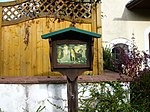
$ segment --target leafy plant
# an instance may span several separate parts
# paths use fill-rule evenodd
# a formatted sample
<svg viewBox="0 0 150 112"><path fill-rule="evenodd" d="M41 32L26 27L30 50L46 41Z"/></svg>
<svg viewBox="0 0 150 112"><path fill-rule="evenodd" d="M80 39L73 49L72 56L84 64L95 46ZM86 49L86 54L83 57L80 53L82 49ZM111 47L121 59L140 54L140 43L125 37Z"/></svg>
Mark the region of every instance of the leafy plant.
<svg viewBox="0 0 150 112"><path fill-rule="evenodd" d="M47 107L43 106L44 107L41 106L40 105L36 111L37 112L42 112L42 110L43 110Z"/></svg>
<svg viewBox="0 0 150 112"><path fill-rule="evenodd" d="M105 69L109 70L114 71L115 69L113 65L112 55L111 50L110 48L106 47L104 48L103 49L103 63L104 69Z"/></svg>
<svg viewBox="0 0 150 112"><path fill-rule="evenodd" d="M131 84L131 104L133 108L135 108L141 112L149 112L150 110L150 93L149 95L150 91L150 73L149 69L148 71L146 71L145 70L141 73L142 75L134 80Z"/></svg>
<svg viewBox="0 0 150 112"><path fill-rule="evenodd" d="M150 56L143 51L142 52L138 50L138 47L134 44L134 40L133 42L132 49L130 50L128 54L124 52L125 51L121 48L119 47L116 49L120 50L120 56L118 60L114 60L113 62L116 67L116 68L120 68L118 66L122 65L122 69L118 69L119 72L128 76L132 78L132 81L130 86L131 96L131 103L132 107L138 111L139 112L149 112L150 110L150 93L149 95L150 89L150 67L148 65L148 61L150 57Z"/></svg>
<svg viewBox="0 0 150 112"><path fill-rule="evenodd" d="M125 52L123 48L119 47L116 48L119 52L120 53L117 59L114 59L111 54L111 50L109 48L105 48L103 51L104 67L106 69L118 71L121 74L127 75L127 76L132 78L132 82L130 82L130 88L128 85L128 88L123 90L124 86L122 83L118 82L106 82L91 84L82 84L82 86L80 90L81 95L79 99L80 105L79 111L82 112L149 112L150 110L150 93L149 95L150 89L150 68L148 65L148 60L150 56L144 52L139 51L137 46L136 46L133 41L132 49L127 53Z"/></svg>
<svg viewBox="0 0 150 112"><path fill-rule="evenodd" d="M81 95L79 99L79 112L130 112L135 110L136 109L132 108L130 104L129 93L130 92L128 84L126 85L120 82L100 82L102 83L97 83L93 84L90 83L86 84L82 84L80 88L80 95Z"/></svg>
<svg viewBox="0 0 150 112"><path fill-rule="evenodd" d="M64 108L63 107L58 105L51 102L49 101L51 100L47 100L49 103L57 109L61 110L61 112L66 112ZM62 100L63 102L63 99L59 99Z"/></svg>

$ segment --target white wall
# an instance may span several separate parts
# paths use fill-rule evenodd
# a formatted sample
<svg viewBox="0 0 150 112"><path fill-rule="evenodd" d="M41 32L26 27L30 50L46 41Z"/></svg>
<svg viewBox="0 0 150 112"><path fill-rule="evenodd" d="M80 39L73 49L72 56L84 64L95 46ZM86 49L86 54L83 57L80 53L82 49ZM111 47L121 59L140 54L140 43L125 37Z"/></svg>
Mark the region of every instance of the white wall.
<svg viewBox="0 0 150 112"><path fill-rule="evenodd" d="M0 107L2 111L7 112L36 112L39 107L41 106L41 110L45 105L45 109L41 112L60 112L60 110L58 110L47 101L48 100L52 103L62 107L63 109L64 107L67 111L67 95L66 84L28 84L24 85L18 84L0 84Z"/></svg>
<svg viewBox="0 0 150 112"><path fill-rule="evenodd" d="M3 112L65 112L58 109L57 109L48 102L48 100L52 103L58 106L60 106L67 112L67 85L65 84L0 84L0 112L2 111ZM80 92L78 96L80 98L82 95L82 98L86 98L89 96L90 92L90 88L93 87L90 83L86 89L86 91L83 95L81 91L83 88L84 87L79 84L78 87ZM108 84L106 84L106 89L105 87L106 92L109 88L109 90L113 95L114 88L110 87L112 86ZM123 83L124 86L122 87L126 90L130 89L129 88L130 83ZM37 111L40 106L41 106L40 110L41 109L45 106L46 107L42 110L44 111ZM98 86L94 86L100 89L101 88L100 85ZM130 99L130 94L129 97ZM127 100L126 98L125 100ZM86 85L87 87L87 84Z"/></svg>
<svg viewBox="0 0 150 112"><path fill-rule="evenodd" d="M126 39L127 41L131 41L132 35L133 32L134 34L136 44L140 50L147 50L147 46L145 46L145 45L147 41L145 41L145 32L150 26L150 19L149 10L140 10L131 11L129 10L125 7L126 5L130 0L102 0L102 16L103 14L102 23L102 33L103 45L106 46L110 46L110 43L116 39Z"/></svg>

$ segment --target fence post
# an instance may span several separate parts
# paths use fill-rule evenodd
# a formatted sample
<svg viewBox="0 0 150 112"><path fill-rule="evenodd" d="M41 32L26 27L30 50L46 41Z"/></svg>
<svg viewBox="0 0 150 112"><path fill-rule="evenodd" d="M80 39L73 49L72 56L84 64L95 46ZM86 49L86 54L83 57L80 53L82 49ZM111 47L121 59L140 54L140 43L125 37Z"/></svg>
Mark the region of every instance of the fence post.
<svg viewBox="0 0 150 112"><path fill-rule="evenodd" d="M103 53L102 42L102 38L99 38L98 41L98 46L97 44L98 50L98 55L97 53L98 57L97 55L98 59L98 73L101 74L103 73ZM101 11L101 3L98 3L97 6L97 13L96 11L97 17L97 25L96 30L97 28L97 33L102 34L102 24Z"/></svg>
<svg viewBox="0 0 150 112"><path fill-rule="evenodd" d="M94 38L94 51L93 64L93 74L99 75L98 74L98 59L97 50L98 50L97 47L98 42L97 44L98 40L97 38ZM95 14L97 14L96 11L97 11L96 8L95 4L92 4L92 32L98 33L97 32L97 28L96 30L97 22L97 15Z"/></svg>

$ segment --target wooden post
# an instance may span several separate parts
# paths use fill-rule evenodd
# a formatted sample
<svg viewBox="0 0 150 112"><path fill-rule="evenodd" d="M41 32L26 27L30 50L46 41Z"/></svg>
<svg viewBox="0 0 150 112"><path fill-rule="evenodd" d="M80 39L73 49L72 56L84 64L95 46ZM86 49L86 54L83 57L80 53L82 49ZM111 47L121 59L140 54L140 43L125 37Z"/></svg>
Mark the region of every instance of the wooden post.
<svg viewBox="0 0 150 112"><path fill-rule="evenodd" d="M0 6L0 77L2 74L3 67L2 58L2 51L1 53L2 45L2 6Z"/></svg>
<svg viewBox="0 0 150 112"><path fill-rule="evenodd" d="M77 78L79 77L76 77L74 81L71 81L67 76L67 89L68 103L68 112L78 112L78 89Z"/></svg>
<svg viewBox="0 0 150 112"><path fill-rule="evenodd" d="M99 69L98 64L98 48L97 47L98 43L98 39L96 38L94 38L94 53L93 66L93 73L96 75L98 75L98 67ZM96 29L97 25L97 14L96 16L97 12L97 9L95 5L96 4L92 4L92 32L98 33L97 32L97 27Z"/></svg>
<svg viewBox="0 0 150 112"><path fill-rule="evenodd" d="M98 46L97 44L98 52L98 68L99 66L98 71L99 75L103 73L103 53L102 42L102 38L98 38ZM101 3L98 3L97 6L97 33L102 34L102 29L101 16Z"/></svg>

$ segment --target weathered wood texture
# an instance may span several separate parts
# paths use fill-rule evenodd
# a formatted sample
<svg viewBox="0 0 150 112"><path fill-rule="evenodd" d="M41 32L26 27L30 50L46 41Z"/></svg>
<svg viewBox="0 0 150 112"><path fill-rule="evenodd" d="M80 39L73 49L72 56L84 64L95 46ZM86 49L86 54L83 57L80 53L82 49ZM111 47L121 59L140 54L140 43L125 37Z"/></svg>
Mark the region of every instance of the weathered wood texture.
<svg viewBox="0 0 150 112"><path fill-rule="evenodd" d="M3 68L2 64L3 66L2 62L3 64L2 59L2 53L3 55L2 51L3 53L2 49L3 51L2 46L2 7L0 5L0 74L1 76L3 69Z"/></svg>
<svg viewBox="0 0 150 112"><path fill-rule="evenodd" d="M47 75L51 68L50 69L49 52L49 44L48 40L43 40L41 37L42 34L45 34L52 31L55 31L68 27L71 23L67 21L60 22L58 23L57 21L53 23L54 22L46 23L49 21L45 18L39 18L41 19L36 19L20 23L15 25L5 26L2 27L2 38L3 42L2 46L4 49L4 51L2 55L4 55L2 59L4 63L2 64L4 67L3 75L12 76L18 76L22 75L24 76L29 75L33 76L34 75ZM91 25L89 24L77 24L76 27L86 30L91 30Z"/></svg>
<svg viewBox="0 0 150 112"><path fill-rule="evenodd" d="M98 57L97 55L98 61L97 60L98 65L98 74L103 74L103 54L102 41L102 37L97 40L98 41L97 43L97 47ZM97 23L96 27L97 31L96 32L100 34L102 34L102 29L101 16L101 5L99 4L97 4L97 10L96 15L97 19Z"/></svg>
<svg viewBox="0 0 150 112"><path fill-rule="evenodd" d="M51 69L50 61L49 56L49 44L48 40L43 40L41 37L42 34L45 34L54 31L69 27L71 23L71 19L67 19L67 16L63 18L66 19L60 22L56 21L50 16L41 16L34 18L27 19L20 18L16 18L19 16L9 16L9 13L10 9L9 5L13 7L13 5L21 3L22 0L19 0L16 2L1 4L0 2L0 57L0 75L3 76L33 76L40 75L38 76L47 75L53 75L53 73L50 73ZM92 18L83 18L84 21L81 22L82 17L79 24L78 22L75 27L89 31L92 31L97 33L101 33L101 29L102 28L98 29L101 25L100 18L97 18L97 10L95 7L92 13ZM95 39L94 42L94 51L93 70L93 74L98 75L102 74L103 69L102 58L102 46L101 39ZM15 5L15 11L19 6L20 5ZM12 15L16 12L11 10L12 14ZM5 9L5 13L2 13L2 9L4 11ZM7 15L5 18L3 14ZM21 10L24 11L24 9ZM80 8L83 9L85 8ZM83 12L86 13L88 12Z"/></svg>
<svg viewBox="0 0 150 112"><path fill-rule="evenodd" d="M103 51L102 46L102 38L95 38L94 41L94 52L93 67L93 74L96 75L101 75L103 72L103 54L101 53L103 53L102 49ZM93 8L92 11L92 25L91 27L93 32L97 33L102 34L102 29L101 24L102 26L101 21L101 5L99 4L97 4L96 8Z"/></svg>

